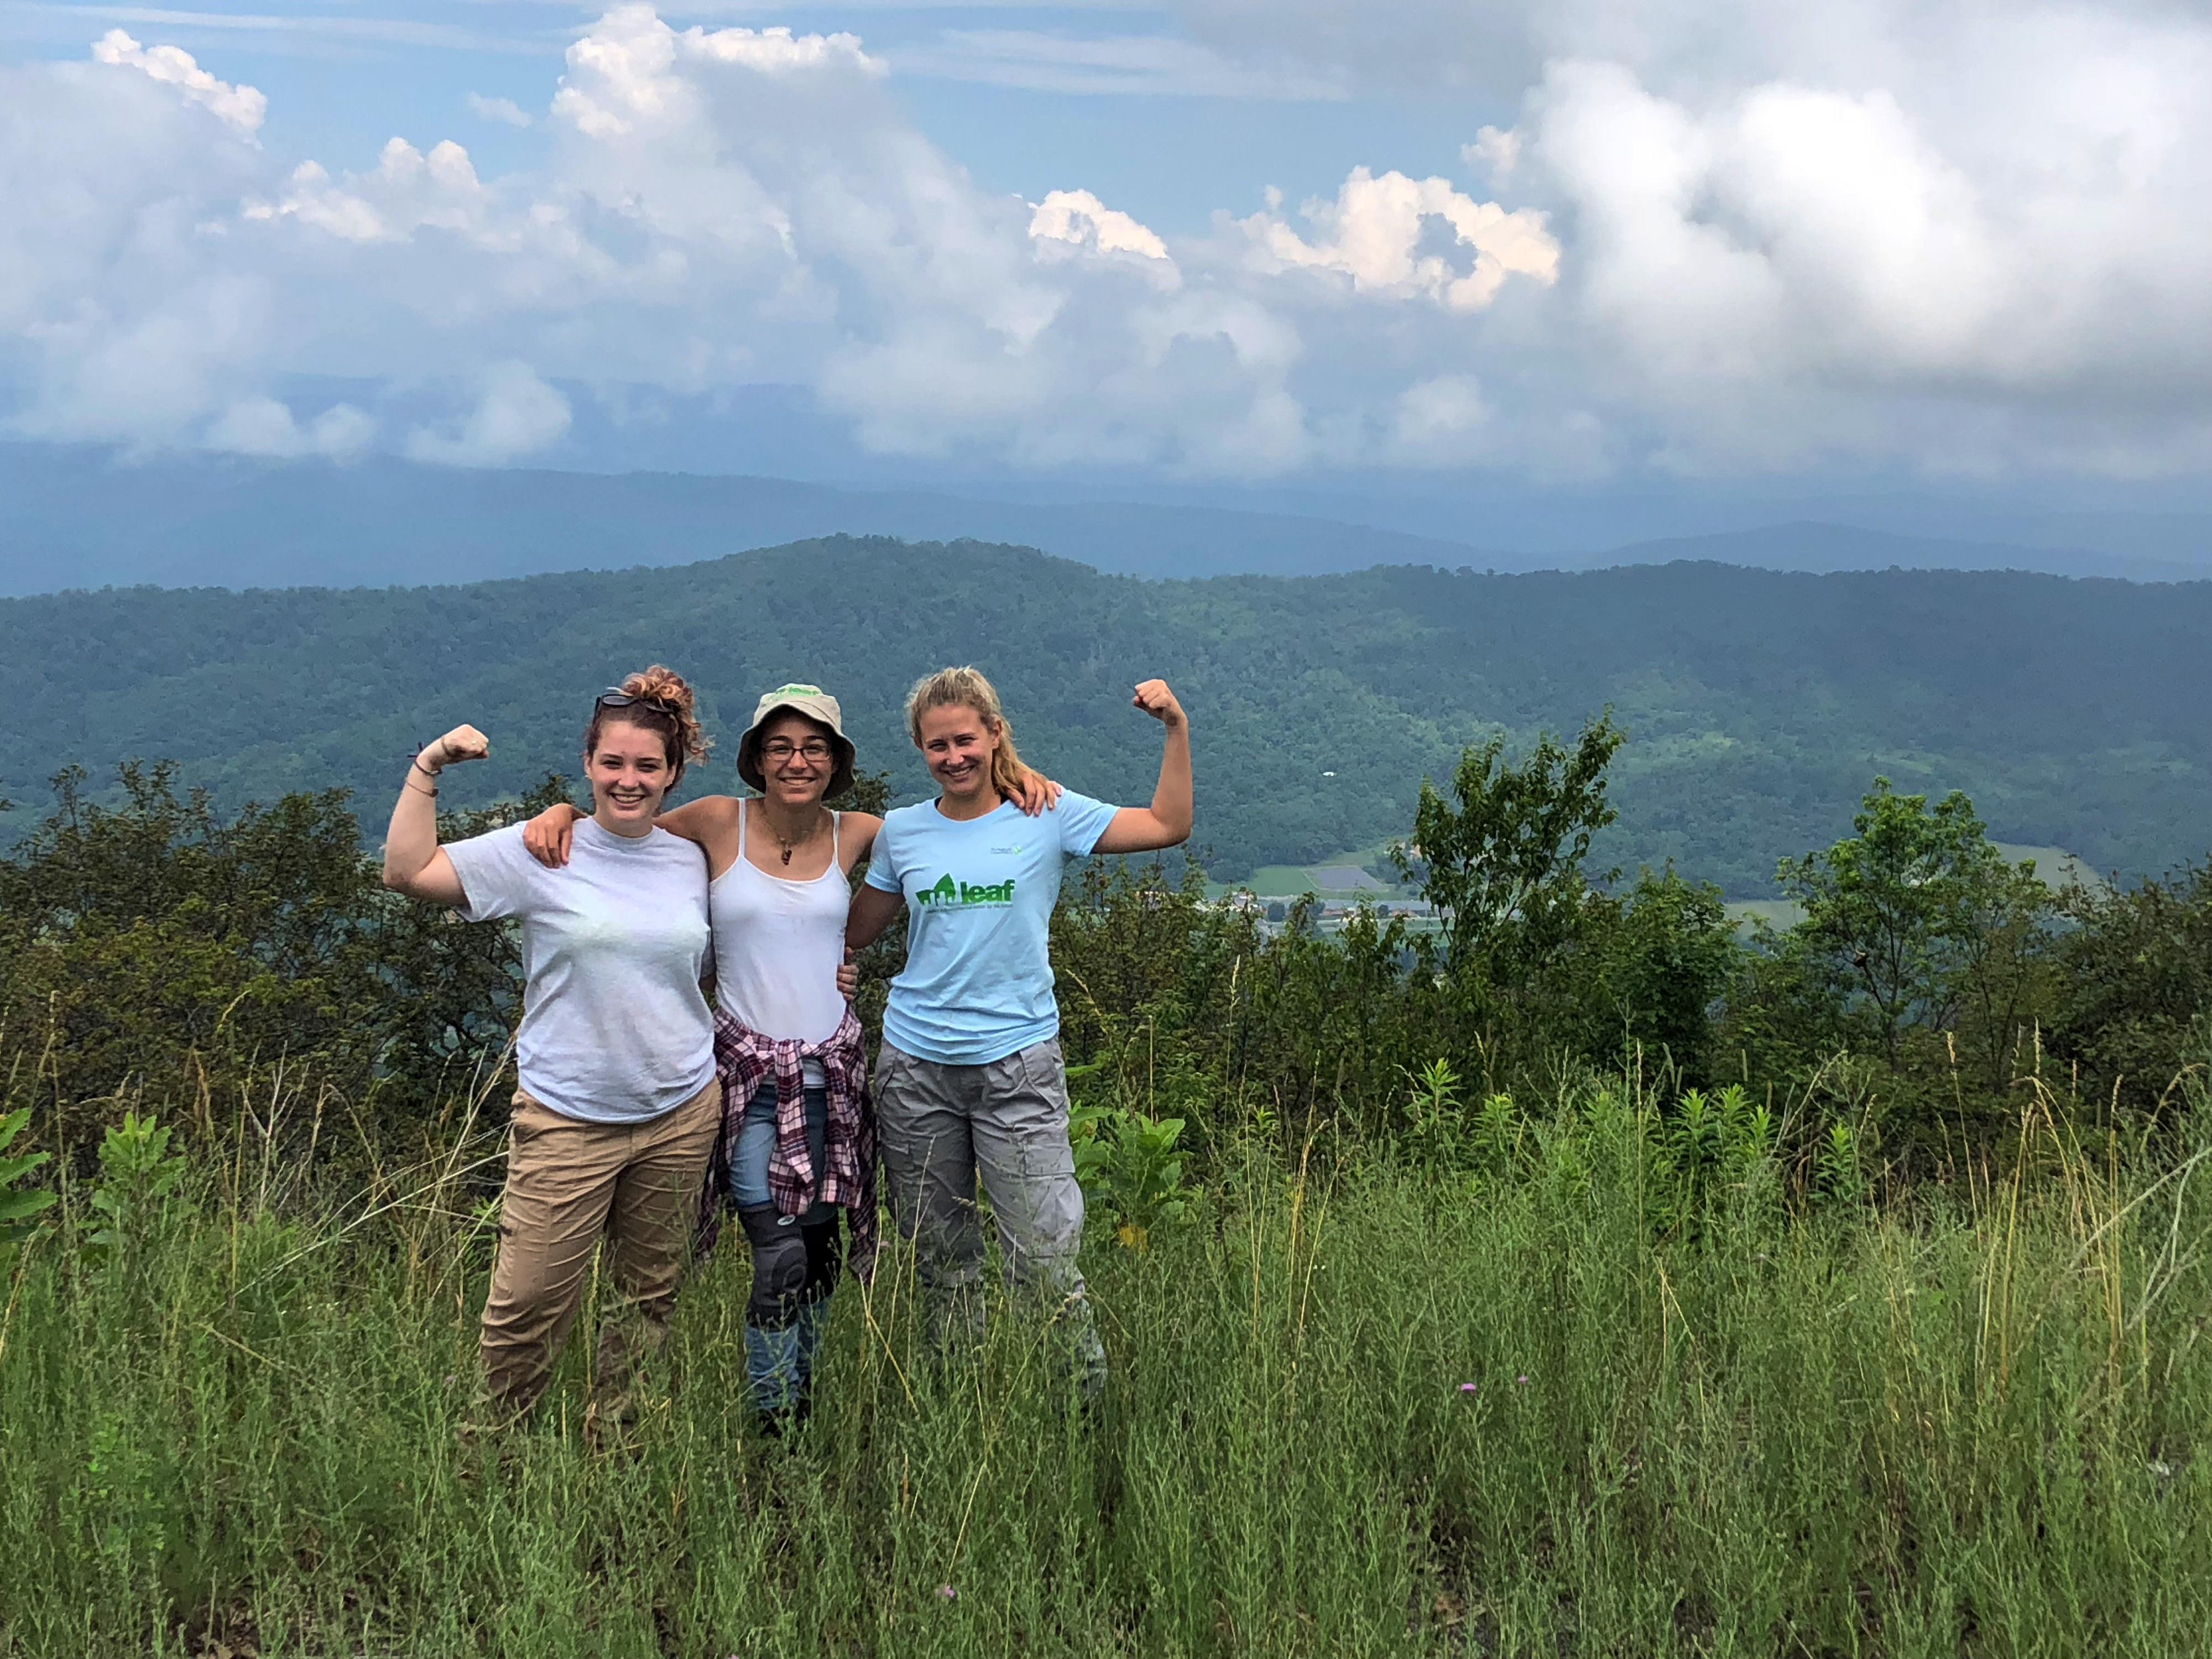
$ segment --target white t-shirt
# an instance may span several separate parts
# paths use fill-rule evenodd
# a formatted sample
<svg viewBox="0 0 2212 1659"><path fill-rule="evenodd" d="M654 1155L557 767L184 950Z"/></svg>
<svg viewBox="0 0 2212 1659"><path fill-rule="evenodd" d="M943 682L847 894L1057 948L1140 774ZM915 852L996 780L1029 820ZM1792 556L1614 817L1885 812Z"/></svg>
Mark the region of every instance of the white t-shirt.
<svg viewBox="0 0 2212 1659"><path fill-rule="evenodd" d="M526 986L517 1048L520 1085L528 1094L562 1116L591 1122L625 1124L656 1118L699 1093L714 1076L712 1016L699 984L709 942L706 863L700 848L656 827L641 838L617 836L587 817L576 822L568 865L556 871L542 866L526 850L519 824L446 847L468 900L460 913L469 921L520 918Z"/></svg>

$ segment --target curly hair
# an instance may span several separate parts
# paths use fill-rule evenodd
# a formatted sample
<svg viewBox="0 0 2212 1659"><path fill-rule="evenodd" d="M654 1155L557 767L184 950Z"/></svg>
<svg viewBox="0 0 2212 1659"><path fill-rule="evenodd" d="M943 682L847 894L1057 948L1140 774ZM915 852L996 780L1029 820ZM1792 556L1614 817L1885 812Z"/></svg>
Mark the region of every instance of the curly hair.
<svg viewBox="0 0 2212 1659"><path fill-rule="evenodd" d="M918 749L922 746L921 717L927 711L941 707L962 707L974 711L998 741L992 757L991 782L1000 797L1012 799L1019 791L1030 770L1017 755L1011 725L1004 714L997 692L985 676L972 665L942 668L918 680L909 691L904 708L911 739Z"/></svg>
<svg viewBox="0 0 2212 1659"><path fill-rule="evenodd" d="M629 724L660 737L665 757L675 775L680 777L688 762L703 758L711 746L695 713L695 693L687 682L672 669L658 664L625 677L617 690L637 701L617 708L596 703L583 737L582 755L587 763L596 750L604 728L610 724Z"/></svg>

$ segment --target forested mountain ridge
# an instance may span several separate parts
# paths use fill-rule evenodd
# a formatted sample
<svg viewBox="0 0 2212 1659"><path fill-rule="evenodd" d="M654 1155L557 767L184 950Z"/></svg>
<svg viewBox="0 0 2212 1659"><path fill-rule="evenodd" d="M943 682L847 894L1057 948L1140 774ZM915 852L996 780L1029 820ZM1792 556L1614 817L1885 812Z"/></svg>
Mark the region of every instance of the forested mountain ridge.
<svg viewBox="0 0 2212 1659"><path fill-rule="evenodd" d="M1613 791L1623 817L1599 849L1607 863L1665 860L1741 895L1768 892L1776 859L1832 841L1875 773L1911 790L1966 789L2000 838L2069 847L2101 868L2159 870L2212 842L2210 583L2148 586L1997 572L1899 571L1804 576L1702 563L1499 576L1399 566L1332 576L1145 582L1008 546L834 538L686 566L409 589L113 590L0 601L0 663L15 690L16 714L0 732L0 782L20 829L58 767L167 756L226 800L301 787L353 787L373 830L414 743L468 719L491 734L493 759L453 775L448 805L520 788L549 769L575 770L574 744L592 692L628 669L664 659L702 685L709 730L732 742L759 690L793 678L821 682L842 697L863 758L911 799L927 781L898 725L897 702L914 676L943 662L975 660L1000 684L1024 756L1078 789L1125 800L1146 798L1158 756L1155 730L1127 706L1133 679L1164 674L1192 708L1200 786L1199 842L1232 879L1263 862L1302 862L1403 830L1420 780L1490 729L1566 731L1609 703L1629 733ZM687 783L730 787L726 755Z"/></svg>

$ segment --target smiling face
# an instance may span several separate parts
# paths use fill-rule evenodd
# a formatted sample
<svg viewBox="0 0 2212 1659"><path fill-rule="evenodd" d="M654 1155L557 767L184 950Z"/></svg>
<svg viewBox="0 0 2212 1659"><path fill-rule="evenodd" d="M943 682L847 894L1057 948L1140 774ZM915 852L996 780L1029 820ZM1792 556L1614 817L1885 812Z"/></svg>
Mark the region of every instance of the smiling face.
<svg viewBox="0 0 2212 1659"><path fill-rule="evenodd" d="M757 752L767 797L796 808L819 803L837 769L837 754L828 727L805 716L786 709L776 713L761 727Z"/></svg>
<svg viewBox="0 0 2212 1659"><path fill-rule="evenodd" d="M671 764L664 738L658 733L626 721L607 720L601 726L595 748L586 758L586 770L592 788L595 821L611 832L633 837L649 833L665 796L676 780L676 769Z"/></svg>
<svg viewBox="0 0 2212 1659"><path fill-rule="evenodd" d="M1000 740L977 709L957 704L932 708L920 714L921 748L927 765L948 800L968 805L994 793L991 781L991 763Z"/></svg>

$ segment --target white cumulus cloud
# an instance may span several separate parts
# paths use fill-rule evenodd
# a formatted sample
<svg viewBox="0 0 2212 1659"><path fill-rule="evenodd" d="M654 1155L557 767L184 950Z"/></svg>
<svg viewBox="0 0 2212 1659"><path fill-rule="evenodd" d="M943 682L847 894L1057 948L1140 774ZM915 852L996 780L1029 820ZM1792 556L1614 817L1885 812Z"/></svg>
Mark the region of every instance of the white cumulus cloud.
<svg viewBox="0 0 2212 1659"><path fill-rule="evenodd" d="M460 421L447 427L420 426L408 434L405 452L416 459L462 465L495 465L532 454L558 441L568 429L573 416L569 402L557 389L544 382L526 362L510 362L494 364L484 374L480 398Z"/></svg>
<svg viewBox="0 0 2212 1659"><path fill-rule="evenodd" d="M1269 212L1243 221L1259 268L1270 271L1301 267L1336 271L1350 277L1354 289L1396 297L1426 297L1455 311L1476 311L1491 304L1510 276L1520 275L1547 285L1557 279L1560 246L1547 231L1544 214L1474 200L1437 176L1417 180L1394 171L1376 178L1364 167L1354 168L1334 202L1310 202L1303 211L1318 234L1310 243L1283 219Z"/></svg>
<svg viewBox="0 0 2212 1659"><path fill-rule="evenodd" d="M2212 454L2212 15L2153 0L2083 8L2067 0L1849 0L1799 8L1747 0L1507 0L1496 7L1381 0L1352 12L1324 0L1177 0L1176 10L1200 37L1333 69L1381 97L1410 86L1461 88L1485 114L1517 104L1518 119L1486 121L1462 151L1468 168L1547 216L1559 245L1559 283L1487 368L1546 360L1554 394L1534 393L1530 412L1565 417L1571 403L1598 412L1621 453L1704 471L1873 459L1942 469L2203 470Z"/></svg>
<svg viewBox="0 0 2212 1659"><path fill-rule="evenodd" d="M135 68L156 81L177 87L186 98L207 109L240 135L252 135L261 126L266 112L266 98L252 86L227 84L200 67L191 54L172 45L146 48L121 29L112 29L93 46L93 58L102 64Z"/></svg>
<svg viewBox="0 0 2212 1659"><path fill-rule="evenodd" d="M1181 287L1182 278L1163 240L1155 231L1127 214L1107 206L1091 191L1050 191L1031 212L1028 234L1040 255L1049 261L1091 257L1132 263L1151 286L1164 292Z"/></svg>
<svg viewBox="0 0 2212 1659"><path fill-rule="evenodd" d="M283 459L312 456L349 459L367 451L375 437L375 419L354 405L342 403L327 409L312 421L301 423L287 404L264 395L240 399L222 411L209 427L204 441L210 448L239 453Z"/></svg>
<svg viewBox="0 0 2212 1659"><path fill-rule="evenodd" d="M472 91L466 94L466 106L482 120L519 128L527 128L534 124L533 118L513 100L501 96L488 96Z"/></svg>
<svg viewBox="0 0 2212 1659"><path fill-rule="evenodd" d="M2091 11L2039 0L1843 0L1822 8L1515 0L1494 8L1380 0L1354 14L1323 0L1178 0L1197 43L1070 42L1012 33L965 37L965 48L1054 73L1169 75L1264 64L1249 96L1458 87L1468 108L1458 178L1349 155L1334 192L1180 234L1071 178L1033 203L983 188L915 126L891 88L896 64L848 33L671 25L647 4L619 4L579 33L545 89L543 149L531 172L488 179L452 137L412 131L360 155L280 155L262 94L173 46L111 32L77 61L0 68L0 420L17 434L340 456L380 444L453 465L502 465L574 441L575 385L705 397L757 382L804 386L868 448L900 454L1255 476L1336 465L1498 468L1555 477L1644 465L1716 473L1867 462L1930 469L2202 471L2212 465L2212 21L2140 0ZM407 413L292 407L283 391L302 375L383 381ZM508 122L522 107L476 96L478 118Z"/></svg>

